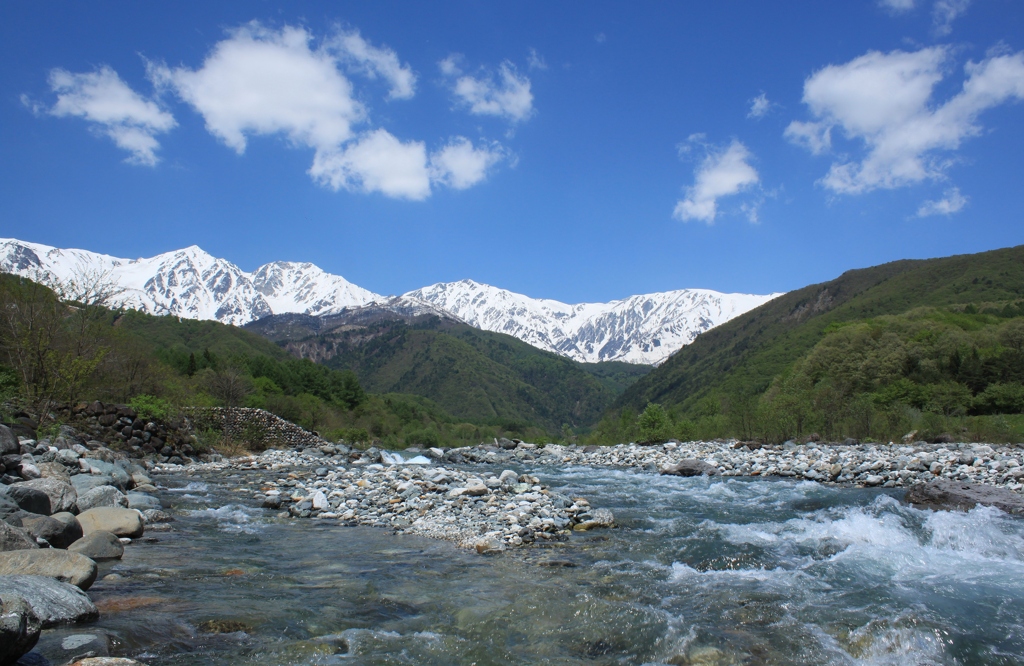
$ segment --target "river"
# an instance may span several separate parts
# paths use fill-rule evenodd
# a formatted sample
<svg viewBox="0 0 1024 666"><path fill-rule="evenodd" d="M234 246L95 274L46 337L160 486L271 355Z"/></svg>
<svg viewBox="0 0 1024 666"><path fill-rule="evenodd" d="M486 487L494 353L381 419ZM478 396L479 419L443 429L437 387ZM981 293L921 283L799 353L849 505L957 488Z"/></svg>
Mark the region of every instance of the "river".
<svg viewBox="0 0 1024 666"><path fill-rule="evenodd" d="M258 471L204 472L187 477L159 476L161 499L177 519L169 532L154 532L126 549L123 561L101 565L101 578L89 592L102 612L97 624L48 632L39 647L44 654L66 635L100 631L111 635L117 652L152 664L768 664L1024 664L1024 520L982 506L967 513L921 511L899 503L898 492L830 487L807 481L667 477L614 469L535 467L530 470L553 489L614 511L619 527L493 556L480 556L447 543L365 527L340 527L330 521L279 518L250 500L261 478Z"/></svg>

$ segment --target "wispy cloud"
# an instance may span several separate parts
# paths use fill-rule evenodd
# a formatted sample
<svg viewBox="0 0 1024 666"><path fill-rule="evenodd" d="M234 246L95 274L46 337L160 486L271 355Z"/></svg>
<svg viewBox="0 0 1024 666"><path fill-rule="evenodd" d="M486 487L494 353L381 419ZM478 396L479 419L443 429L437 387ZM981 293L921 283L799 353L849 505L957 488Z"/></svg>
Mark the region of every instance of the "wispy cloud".
<svg viewBox="0 0 1024 666"><path fill-rule="evenodd" d="M878 4L882 7L894 13L904 13L913 9L915 5L915 0L878 0Z"/></svg>
<svg viewBox="0 0 1024 666"><path fill-rule="evenodd" d="M932 101L934 87L943 79L949 54L945 47L932 47L913 52L894 51L889 53L870 52L842 65L829 65L805 80L803 99L814 119L792 122L784 133L787 138L816 154L829 151L835 128L847 138L863 145L867 153L858 161L835 162L821 182L827 188L840 194L856 194L880 188L897 188L930 179L942 179L951 161L937 156L938 151L956 151L965 139L978 135L982 130L977 119L982 112L1010 101L1024 99L1024 53L992 56L978 63L970 62L965 66L966 78L960 92L937 106Z"/></svg>
<svg viewBox="0 0 1024 666"><path fill-rule="evenodd" d="M361 71L372 78L379 76L390 84L389 99L411 99L415 93L416 77L409 65L402 65L395 51L388 48L375 47L362 37L359 31L341 32L333 42L345 56L360 67Z"/></svg>
<svg viewBox="0 0 1024 666"><path fill-rule="evenodd" d="M756 97L750 100L750 108L747 115L748 118L759 119L766 115L771 110L772 104L768 99L765 93L763 92Z"/></svg>
<svg viewBox="0 0 1024 666"><path fill-rule="evenodd" d="M934 31L937 36L948 36L952 31L952 25L953 21L968 10L972 0L936 0L933 9L933 26Z"/></svg>
<svg viewBox="0 0 1024 666"><path fill-rule="evenodd" d="M37 112L44 112L59 117L73 116L85 119L94 130L109 137L121 148L129 152L128 162L152 167L160 161L155 152L160 148L156 136L177 126L174 117L155 102L142 96L130 88L112 68L104 66L93 72L73 73L59 68L51 71L49 78L50 89L57 95L57 102L51 107L35 102L23 95L22 102Z"/></svg>
<svg viewBox="0 0 1024 666"><path fill-rule="evenodd" d="M744 144L735 139L725 149L710 149L707 155L695 171L695 181L693 186L687 188L685 198L678 201L673 213L674 217L683 221L700 220L710 224L714 222L718 213L718 199L737 194L759 183L759 175L750 162L753 156ZM752 222L758 222L757 208L746 204L744 211ZM703 136L694 134L690 141L699 141Z"/></svg>
<svg viewBox="0 0 1024 666"><path fill-rule="evenodd" d="M529 69L534 70L547 70L548 66L544 58L538 53L536 49L531 47L528 52L527 63Z"/></svg>
<svg viewBox="0 0 1024 666"><path fill-rule="evenodd" d="M443 75L452 80L451 88L460 106L468 108L469 112L476 115L489 115L501 117L513 122L520 122L529 118L534 112L530 78L519 73L514 65L509 61L502 62L495 72L484 70L479 77L463 73L460 63L461 57L454 54L441 61L439 67Z"/></svg>

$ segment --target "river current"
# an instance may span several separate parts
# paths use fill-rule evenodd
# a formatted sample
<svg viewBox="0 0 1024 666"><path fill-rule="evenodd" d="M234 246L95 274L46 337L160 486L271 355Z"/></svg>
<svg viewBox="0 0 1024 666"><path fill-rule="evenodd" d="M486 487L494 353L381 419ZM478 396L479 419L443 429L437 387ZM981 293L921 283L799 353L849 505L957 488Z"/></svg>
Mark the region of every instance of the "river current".
<svg viewBox="0 0 1024 666"><path fill-rule="evenodd" d="M982 506L966 513L922 511L902 504L887 491L828 487L808 481L662 477L634 471L539 467L530 470L557 491L613 510L619 527L494 556L480 556L447 543L365 527L340 527L330 521L279 518L250 499L260 480L257 472L209 472L189 477L160 476L161 500L177 518L171 531L150 533L155 542L129 545L121 562L102 564L101 577L114 573L119 579L98 581L90 591L102 618L87 630L108 632L116 642L115 651L153 664L854 664L1024 664L1024 520ZM64 635L83 632L80 626L51 632L39 645L43 653Z"/></svg>

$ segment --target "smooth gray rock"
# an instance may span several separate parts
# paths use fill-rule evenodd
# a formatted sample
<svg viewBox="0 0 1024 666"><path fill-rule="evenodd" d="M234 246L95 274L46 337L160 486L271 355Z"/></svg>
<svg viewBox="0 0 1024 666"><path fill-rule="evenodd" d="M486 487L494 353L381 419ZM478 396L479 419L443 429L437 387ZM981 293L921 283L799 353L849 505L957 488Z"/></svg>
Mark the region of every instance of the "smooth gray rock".
<svg viewBox="0 0 1024 666"><path fill-rule="evenodd" d="M77 503L79 511L83 512L96 507L116 507L127 508L129 505L129 499L114 486L100 486L79 494Z"/></svg>
<svg viewBox="0 0 1024 666"><path fill-rule="evenodd" d="M968 510L979 504L987 506L993 506L1011 514L1024 515L1024 497L1008 489L967 483L939 478L929 483L911 486L904 495L904 500L914 505L937 509L951 509Z"/></svg>
<svg viewBox="0 0 1024 666"><path fill-rule="evenodd" d="M0 561L0 576L20 574L46 576L74 585L83 590L87 590L95 580L98 572L95 562L82 554L58 549L42 549L10 551Z"/></svg>
<svg viewBox="0 0 1024 666"><path fill-rule="evenodd" d="M78 474L71 477L71 482L80 496L91 489L102 486L114 486L114 481L112 477L104 475Z"/></svg>
<svg viewBox="0 0 1024 666"><path fill-rule="evenodd" d="M98 611L85 592L74 586L46 576L36 575L2 575L0 579L0 598L6 600L10 598L20 598L24 600L39 620L44 630L61 624L94 620L98 618Z"/></svg>
<svg viewBox="0 0 1024 666"><path fill-rule="evenodd" d="M20 453L21 448L18 438L11 429L6 426L0 425L0 456L16 454Z"/></svg>
<svg viewBox="0 0 1024 666"><path fill-rule="evenodd" d="M5 522L0 521L0 552L7 553L5 552L29 549L37 549L38 545L33 538L29 535L27 531L19 527L12 526Z"/></svg>
<svg viewBox="0 0 1024 666"><path fill-rule="evenodd" d="M101 530L110 532L119 537L137 538L144 534L144 525L141 514L137 510L130 509L107 507L97 507L79 514L78 519L85 535Z"/></svg>
<svg viewBox="0 0 1024 666"><path fill-rule="evenodd" d="M669 465L661 469L660 473L663 475L671 475L687 477L706 475L707 476L714 476L719 474L718 469L714 466L697 459L689 458L691 459L684 459L673 465Z"/></svg>
<svg viewBox="0 0 1024 666"><path fill-rule="evenodd" d="M83 537L69 546L67 551L78 553L96 561L119 559L123 556L124 546L116 535L110 532L98 530Z"/></svg>
<svg viewBox="0 0 1024 666"><path fill-rule="evenodd" d="M6 522L11 525L21 527L21 518L30 514L21 509L15 502L5 495L0 495L0 521Z"/></svg>
<svg viewBox="0 0 1024 666"><path fill-rule="evenodd" d="M79 459L79 465L87 470L90 475L99 475L112 477L112 485L114 485L124 492L131 484L131 478L127 472L116 464L88 457Z"/></svg>
<svg viewBox="0 0 1024 666"><path fill-rule="evenodd" d="M79 535L76 536L75 531L66 523L56 520L51 517L32 514L22 520L22 526L33 538L45 540L51 547L61 549L65 548L80 537L80 527L78 529Z"/></svg>
<svg viewBox="0 0 1024 666"><path fill-rule="evenodd" d="M44 515L48 515L52 513L50 509L50 500L46 493L31 487L25 485L25 481L7 486L0 486L0 496L5 496L16 504L21 509L28 512Z"/></svg>
<svg viewBox="0 0 1024 666"><path fill-rule="evenodd" d="M38 641L42 627L42 623L26 600L19 597L5 597L0 602L0 664L14 664L23 655L31 651Z"/></svg>
<svg viewBox="0 0 1024 666"><path fill-rule="evenodd" d="M20 485L38 490L44 493L48 496L50 504L50 513L69 512L75 513L78 494L74 486L59 479L51 478L40 478L24 482Z"/></svg>
<svg viewBox="0 0 1024 666"><path fill-rule="evenodd" d="M69 544L83 537L83 531L80 523L75 515L68 512L60 512L49 517L66 525L66 536L70 539Z"/></svg>
<svg viewBox="0 0 1024 666"><path fill-rule="evenodd" d="M155 510L151 509L142 511L144 521L146 524L157 523L164 523L173 522L174 518L169 514L161 510ZM280 502L278 502L278 506L274 508L280 508Z"/></svg>
<svg viewBox="0 0 1024 666"><path fill-rule="evenodd" d="M127 496L129 508L137 509L141 511L152 510L158 510L162 508L160 501L156 497L140 492L128 492Z"/></svg>

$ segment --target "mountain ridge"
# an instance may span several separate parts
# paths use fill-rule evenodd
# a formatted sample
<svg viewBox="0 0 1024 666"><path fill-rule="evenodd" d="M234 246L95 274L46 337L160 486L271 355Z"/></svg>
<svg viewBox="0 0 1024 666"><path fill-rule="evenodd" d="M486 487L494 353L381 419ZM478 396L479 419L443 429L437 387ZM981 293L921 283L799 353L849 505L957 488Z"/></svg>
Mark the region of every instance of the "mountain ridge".
<svg viewBox="0 0 1024 666"><path fill-rule="evenodd" d="M566 304L550 299L538 299L470 280L435 284L397 296L381 296L307 262L274 261L249 272L194 245L151 257L130 260L78 249L64 249L13 239L0 239L0 271L36 279L52 286L78 278L103 277L121 288L114 305L153 314L212 320L241 326L271 315L293 313L327 317L368 307L402 314L434 314L463 322L480 329L509 334L534 346L580 362L620 361L656 366L700 334L780 295L727 294L705 289L686 289L633 296L605 303Z"/></svg>

